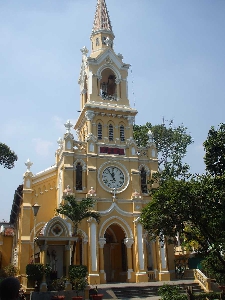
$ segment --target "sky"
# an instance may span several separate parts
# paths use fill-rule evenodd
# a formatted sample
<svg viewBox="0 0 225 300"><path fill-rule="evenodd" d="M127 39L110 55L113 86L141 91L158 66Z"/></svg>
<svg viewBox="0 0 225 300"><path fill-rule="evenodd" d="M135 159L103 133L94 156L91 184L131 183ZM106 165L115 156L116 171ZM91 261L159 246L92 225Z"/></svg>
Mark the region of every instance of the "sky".
<svg viewBox="0 0 225 300"><path fill-rule="evenodd" d="M14 169L8 170L0 166L0 220L9 221L15 188L23 182L23 175L26 170L25 162L29 158L33 163L31 170L34 174L47 168L55 163L55 152L58 147L57 141L65 132L64 124L69 118L74 124L79 115L80 103L78 80L81 63L81 49L84 45L90 50L90 37L97 0L22 0L0 0L0 141L7 144L19 156ZM173 119L175 125L185 124L195 143L189 147L186 162L190 164L192 173L204 173L204 149L202 145L211 126L217 126L224 121L225 107L225 17L225 0L106 0L107 5L115 37L114 49L116 53L123 53L124 62L131 64L129 76L129 98L131 106L138 110L136 124L144 124L150 121L153 125L162 123L163 117L166 121Z"/></svg>

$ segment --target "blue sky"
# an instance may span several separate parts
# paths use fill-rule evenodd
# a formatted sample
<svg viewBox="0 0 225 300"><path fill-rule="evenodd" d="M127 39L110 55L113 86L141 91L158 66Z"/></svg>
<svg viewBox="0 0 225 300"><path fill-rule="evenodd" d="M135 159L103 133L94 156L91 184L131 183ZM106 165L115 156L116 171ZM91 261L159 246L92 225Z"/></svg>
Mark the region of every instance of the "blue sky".
<svg viewBox="0 0 225 300"><path fill-rule="evenodd" d="M139 111L135 123L142 124L149 122L156 124L161 123L163 117L168 120L173 119L175 126L183 123L191 134L195 142L188 150L187 160L193 172L204 173L203 152L202 142L206 139L210 126L224 122L225 101L225 32L225 0L121 0L106 0L115 36L114 52L123 54L125 63L130 63L132 72L129 77L129 96L131 105ZM97 0L40 0L36 1L0 0L0 107L1 111L0 128L0 141L10 146L17 154L19 158L14 169L10 170L0 167L0 219L9 220L14 191L21 182L26 168L24 164L28 157L33 163L31 170L36 173L54 164L55 160L54 154L57 147L57 140L65 132L63 124L69 119L75 122L80 108L78 79L81 62L81 47L86 46L90 50L90 37Z"/></svg>

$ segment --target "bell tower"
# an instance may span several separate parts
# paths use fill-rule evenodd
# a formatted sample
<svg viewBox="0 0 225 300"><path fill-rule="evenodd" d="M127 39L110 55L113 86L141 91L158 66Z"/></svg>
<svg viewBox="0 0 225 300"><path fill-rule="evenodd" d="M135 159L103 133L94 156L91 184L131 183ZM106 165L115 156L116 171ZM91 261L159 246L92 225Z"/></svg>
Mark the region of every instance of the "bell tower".
<svg viewBox="0 0 225 300"><path fill-rule="evenodd" d="M82 61L79 79L80 91L80 98L81 112L75 127L78 133L79 140L85 142L91 134L98 142L115 143L122 142L133 137L132 131L132 127L137 110L131 108L128 99L128 87L127 78L130 65L123 62L123 58L122 54L116 54L113 47L114 38L115 38L105 0L97 0L96 10L91 37L91 47L90 56L88 56L88 50L85 46L81 49L82 55Z"/></svg>

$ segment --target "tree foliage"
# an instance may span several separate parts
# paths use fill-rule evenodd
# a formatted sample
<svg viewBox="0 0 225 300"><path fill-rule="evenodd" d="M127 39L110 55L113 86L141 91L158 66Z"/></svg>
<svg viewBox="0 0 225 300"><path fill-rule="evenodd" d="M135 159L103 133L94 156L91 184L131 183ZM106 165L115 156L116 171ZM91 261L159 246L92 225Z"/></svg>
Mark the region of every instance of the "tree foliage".
<svg viewBox="0 0 225 300"><path fill-rule="evenodd" d="M207 171L212 175L216 176L220 176L224 174L225 168L225 124L221 123L218 129L215 129L215 127L211 127L211 129L209 130L207 139L203 144L205 151L205 155L204 159Z"/></svg>
<svg viewBox="0 0 225 300"><path fill-rule="evenodd" d="M193 250L203 254L206 259L204 266L209 272L219 280L224 282L225 278L225 187L225 170L221 156L225 157L225 147L222 152L222 142L221 125L217 132L211 129L207 139L204 143L206 150L206 168L208 171L206 174L198 175L191 174L187 177L180 178L178 179L172 176L161 182L160 186L152 192L152 200L143 210L141 216L141 221L144 227L148 232L150 237L154 239L158 237L163 240L165 235L169 240L174 242L174 239L177 234L184 239L184 244L191 246ZM220 145L215 149L213 143Z"/></svg>
<svg viewBox="0 0 225 300"><path fill-rule="evenodd" d="M93 208L95 200L92 198L84 198L79 201L77 200L75 196L71 195L66 195L63 203L60 203L59 208L55 210L58 214L62 214L66 216L72 221L73 225L73 236L77 237L78 233L78 227L81 222L85 219L90 218L94 218L99 224L100 220L100 214L96 211L93 210ZM71 260L71 264L73 264L74 260L76 244L74 241L72 256Z"/></svg>
<svg viewBox="0 0 225 300"><path fill-rule="evenodd" d="M134 125L134 138L136 142L139 147L146 147L149 141L149 135L152 134L153 142L155 143L158 154L158 158L159 170L161 175L169 176L173 176L177 177L187 173L189 168L187 164L183 163L183 159L186 154L188 145L190 145L193 141L191 135L187 133L187 128L183 124L175 127L172 120L167 124L163 123L158 125L152 125L151 123L147 123L144 125Z"/></svg>
<svg viewBox="0 0 225 300"><path fill-rule="evenodd" d="M18 158L14 151L11 150L6 144L2 143L0 143L0 165L1 165L5 168L10 169L14 167L15 160L16 162Z"/></svg>

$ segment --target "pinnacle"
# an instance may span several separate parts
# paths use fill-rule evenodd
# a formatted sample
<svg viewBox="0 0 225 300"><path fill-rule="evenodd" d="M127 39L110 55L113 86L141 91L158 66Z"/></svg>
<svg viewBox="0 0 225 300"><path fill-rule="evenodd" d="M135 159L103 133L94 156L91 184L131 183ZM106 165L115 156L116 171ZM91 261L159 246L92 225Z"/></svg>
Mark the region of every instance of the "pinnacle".
<svg viewBox="0 0 225 300"><path fill-rule="evenodd" d="M112 33L112 28L110 18L108 13L106 4L105 0L97 0L97 3L95 17L92 32L93 33L104 30L105 31L111 31Z"/></svg>

